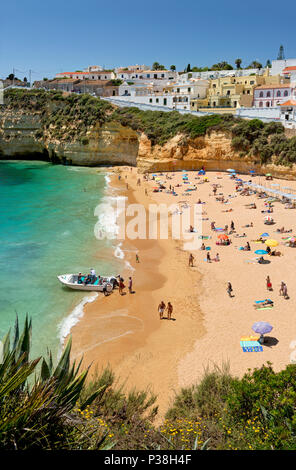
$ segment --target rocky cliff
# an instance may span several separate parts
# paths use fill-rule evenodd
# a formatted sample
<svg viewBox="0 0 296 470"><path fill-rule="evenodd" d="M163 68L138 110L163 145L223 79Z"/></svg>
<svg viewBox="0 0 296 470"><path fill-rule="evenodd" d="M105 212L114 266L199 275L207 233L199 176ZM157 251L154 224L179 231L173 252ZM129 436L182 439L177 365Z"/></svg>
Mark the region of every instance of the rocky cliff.
<svg viewBox="0 0 296 470"><path fill-rule="evenodd" d="M152 146L151 142L146 135L142 134L139 139L139 147L137 160L137 164L140 172L170 171L184 169L188 170L193 169L200 169L203 165L206 170L219 170L224 171L229 168L233 168L242 173L248 173L252 167L259 174L271 173L276 177L288 179L296 179L296 165L290 167L279 165L272 163L262 165L255 156L248 156L242 157L240 152L234 151L231 145L232 138L230 134L226 132L212 131L205 136L190 139L186 138L182 135L175 136L162 146L157 145Z"/></svg>
<svg viewBox="0 0 296 470"><path fill-rule="evenodd" d="M40 115L25 113L21 111L13 112L7 108L0 112L0 159L42 159L52 161L56 163L67 163L77 165L95 166L100 165L118 165L123 164L136 165L139 143L137 133L131 129L114 122L108 122L101 125L90 126L83 139L76 138L60 139L56 136L55 127L43 128ZM65 126L64 134L67 135L68 130Z"/></svg>
<svg viewBox="0 0 296 470"><path fill-rule="evenodd" d="M207 170L225 170L230 167L245 173L252 167L259 173L263 174L270 172L275 176L288 179L296 179L296 166L283 166L270 163L262 166L256 156L242 156L240 152L234 151L231 145L232 135L225 131L208 131L205 136L191 138L182 134L178 134L162 145L153 145L146 135L114 121L93 125L88 128L83 138L75 136L71 138L67 126L60 128L57 136L54 125L44 128L40 114L8 109L3 108L0 112L0 159L41 159L56 162L90 166L127 164L137 166L140 172L167 171L182 169L197 169L204 165ZM62 133L68 138L60 138Z"/></svg>

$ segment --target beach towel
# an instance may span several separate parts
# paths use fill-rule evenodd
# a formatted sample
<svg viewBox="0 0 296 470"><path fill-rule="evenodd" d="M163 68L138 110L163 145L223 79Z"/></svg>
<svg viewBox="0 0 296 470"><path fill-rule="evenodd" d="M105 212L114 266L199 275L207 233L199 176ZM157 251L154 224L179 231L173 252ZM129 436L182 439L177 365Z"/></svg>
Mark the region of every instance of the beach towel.
<svg viewBox="0 0 296 470"><path fill-rule="evenodd" d="M260 310L271 309L273 308L273 305L269 305L271 306L260 307L256 308L256 310Z"/></svg>
<svg viewBox="0 0 296 470"><path fill-rule="evenodd" d="M263 351L263 347L261 345L258 341L247 340L245 341L241 339L240 343L241 349L242 347L243 352L261 352Z"/></svg>

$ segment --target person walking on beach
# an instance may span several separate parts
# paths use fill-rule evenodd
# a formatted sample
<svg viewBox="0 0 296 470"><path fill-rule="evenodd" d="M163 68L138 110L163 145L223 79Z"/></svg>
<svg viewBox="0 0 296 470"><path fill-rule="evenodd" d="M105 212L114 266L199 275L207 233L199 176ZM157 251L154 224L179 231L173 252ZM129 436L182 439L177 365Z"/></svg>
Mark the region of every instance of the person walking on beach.
<svg viewBox="0 0 296 470"><path fill-rule="evenodd" d="M139 261L139 257L137 253L136 256L136 263L137 263L141 262Z"/></svg>
<svg viewBox="0 0 296 470"><path fill-rule="evenodd" d="M190 253L189 258L189 267L193 267L194 255L193 257L192 253Z"/></svg>
<svg viewBox="0 0 296 470"><path fill-rule="evenodd" d="M171 316L173 311L173 307L171 303L169 301L167 307L168 320L171 320Z"/></svg>
<svg viewBox="0 0 296 470"><path fill-rule="evenodd" d="M280 285L279 295L283 295L284 289L285 284L284 281L281 281L281 287Z"/></svg>
<svg viewBox="0 0 296 470"><path fill-rule="evenodd" d="M228 282L227 288L227 292L230 298L231 296L232 298L232 293L233 289L232 286L230 282Z"/></svg>
<svg viewBox="0 0 296 470"><path fill-rule="evenodd" d="M267 290L272 291L272 284L269 276L267 276L266 280L266 284Z"/></svg>
<svg viewBox="0 0 296 470"><path fill-rule="evenodd" d="M160 320L163 319L163 315L165 308L166 307L164 302L162 301L161 301L158 307L158 311L160 316Z"/></svg>
<svg viewBox="0 0 296 470"><path fill-rule="evenodd" d="M129 292L131 295L132 291L132 286L133 282L132 281L132 277L129 277L128 286Z"/></svg>
<svg viewBox="0 0 296 470"><path fill-rule="evenodd" d="M207 262L211 262L211 260L209 251L207 251Z"/></svg>

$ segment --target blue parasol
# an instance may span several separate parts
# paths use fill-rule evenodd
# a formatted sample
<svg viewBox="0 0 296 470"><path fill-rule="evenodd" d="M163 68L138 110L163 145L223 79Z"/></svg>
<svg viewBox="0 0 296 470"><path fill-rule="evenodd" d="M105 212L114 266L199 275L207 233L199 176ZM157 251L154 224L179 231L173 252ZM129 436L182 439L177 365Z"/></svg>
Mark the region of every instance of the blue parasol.
<svg viewBox="0 0 296 470"><path fill-rule="evenodd" d="M266 232L262 234L261 233L260 237L269 237L269 234Z"/></svg>
<svg viewBox="0 0 296 470"><path fill-rule="evenodd" d="M273 328L268 322L258 321L260 322L255 322L252 327L253 331L257 333L262 335L270 332Z"/></svg>

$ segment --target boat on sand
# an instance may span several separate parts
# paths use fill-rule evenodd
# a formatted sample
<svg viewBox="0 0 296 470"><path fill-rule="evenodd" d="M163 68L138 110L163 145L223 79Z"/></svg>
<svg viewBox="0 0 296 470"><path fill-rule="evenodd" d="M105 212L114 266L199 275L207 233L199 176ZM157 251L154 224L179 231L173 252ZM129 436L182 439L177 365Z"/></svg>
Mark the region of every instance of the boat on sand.
<svg viewBox="0 0 296 470"><path fill-rule="evenodd" d="M77 290L90 291L97 291L102 292L104 291L111 292L117 284L117 279L113 276L108 277L102 276L97 276L95 282L90 282L85 284L84 281L87 277L86 275L81 276L81 280L82 281L78 282L78 274L63 274L57 276L58 280L65 286L71 289Z"/></svg>

